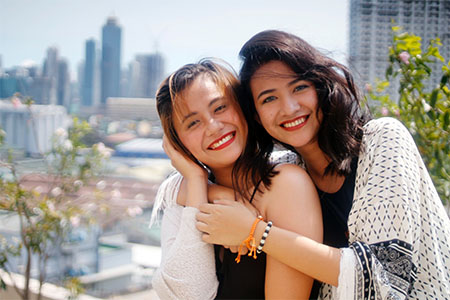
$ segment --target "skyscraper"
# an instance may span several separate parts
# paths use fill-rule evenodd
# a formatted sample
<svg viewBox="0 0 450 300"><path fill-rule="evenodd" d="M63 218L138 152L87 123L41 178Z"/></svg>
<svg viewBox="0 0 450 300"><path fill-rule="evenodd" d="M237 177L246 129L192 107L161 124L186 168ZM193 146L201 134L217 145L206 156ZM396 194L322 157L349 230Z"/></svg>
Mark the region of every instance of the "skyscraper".
<svg viewBox="0 0 450 300"><path fill-rule="evenodd" d="M58 66L57 89L57 105L61 105L67 108L70 106L70 75L67 61L65 59L61 59L59 60L58 61Z"/></svg>
<svg viewBox="0 0 450 300"><path fill-rule="evenodd" d="M376 78L385 79L385 71L388 65L388 48L392 42L392 33L391 28L394 20L396 26L401 26L403 30L421 37L423 46L427 46L430 40L439 37L443 45L440 49L441 54L448 60L450 56L450 0L350 0L350 31L349 54L349 65L356 77L360 83L374 83ZM433 77L429 80L433 86L438 83L441 74L440 70L441 66L438 62L433 67ZM393 84L390 91L396 90L396 84Z"/></svg>
<svg viewBox="0 0 450 300"><path fill-rule="evenodd" d="M116 97L120 96L121 59L121 29L118 25L117 19L113 17L109 17L106 24L102 27L102 51L101 74L101 104L105 104L108 97Z"/></svg>
<svg viewBox="0 0 450 300"><path fill-rule="evenodd" d="M96 47L94 38L86 41L85 50L85 61L81 87L81 102L82 106L93 106L94 102L94 91L96 64Z"/></svg>
<svg viewBox="0 0 450 300"><path fill-rule="evenodd" d="M131 89L130 94L132 97L151 98L155 98L156 91L159 85L163 79L164 73L164 59L162 55L158 53L153 54L137 55L135 60L131 66L130 74L130 85Z"/></svg>
<svg viewBox="0 0 450 300"><path fill-rule="evenodd" d="M48 87L47 97L44 97L42 104L51 104L55 105L58 103L57 96L58 72L58 65L59 55L57 47L51 47L47 49L47 54L46 58L44 62L43 73L43 77L49 82Z"/></svg>

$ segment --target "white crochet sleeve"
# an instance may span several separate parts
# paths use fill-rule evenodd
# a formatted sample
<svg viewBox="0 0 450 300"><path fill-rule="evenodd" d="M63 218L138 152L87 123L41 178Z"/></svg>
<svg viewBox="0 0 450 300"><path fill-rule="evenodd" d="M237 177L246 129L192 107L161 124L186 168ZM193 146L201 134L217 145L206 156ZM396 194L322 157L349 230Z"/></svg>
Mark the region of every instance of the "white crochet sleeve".
<svg viewBox="0 0 450 300"><path fill-rule="evenodd" d="M162 256L160 266L154 274L152 282L153 287L161 299L214 299L217 292L218 285L218 281L216 276L214 250L213 246L202 241L201 234L195 227L195 216L199 209L191 207L184 207L176 204L176 199L181 181L181 175L178 174L168 178L166 183L162 185L158 193L161 197L159 207L164 206L164 212L161 227L161 250Z"/></svg>

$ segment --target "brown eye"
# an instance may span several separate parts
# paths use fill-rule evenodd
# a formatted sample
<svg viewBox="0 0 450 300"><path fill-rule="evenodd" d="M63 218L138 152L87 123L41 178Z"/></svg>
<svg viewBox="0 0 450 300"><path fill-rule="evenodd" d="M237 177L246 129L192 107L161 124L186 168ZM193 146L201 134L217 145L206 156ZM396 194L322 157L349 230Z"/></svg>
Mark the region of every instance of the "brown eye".
<svg viewBox="0 0 450 300"><path fill-rule="evenodd" d="M294 92L302 91L303 90L309 87L310 86L306 84L302 84L294 88Z"/></svg>
<svg viewBox="0 0 450 300"><path fill-rule="evenodd" d="M193 121L189 123L188 122L187 128L189 129L193 127L194 126L200 122L197 120L195 120Z"/></svg>
<svg viewBox="0 0 450 300"><path fill-rule="evenodd" d="M272 101L276 99L276 97L274 96L270 96L266 98L261 102L264 104Z"/></svg>
<svg viewBox="0 0 450 300"><path fill-rule="evenodd" d="M225 109L226 107L226 105L221 105L217 107L214 111L215 112L219 112Z"/></svg>

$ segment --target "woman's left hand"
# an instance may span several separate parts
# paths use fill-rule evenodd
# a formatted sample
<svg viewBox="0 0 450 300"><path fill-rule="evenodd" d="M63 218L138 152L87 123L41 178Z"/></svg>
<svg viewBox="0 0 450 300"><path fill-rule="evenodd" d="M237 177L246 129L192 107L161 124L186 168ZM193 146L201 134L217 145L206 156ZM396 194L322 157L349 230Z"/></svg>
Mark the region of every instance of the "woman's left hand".
<svg viewBox="0 0 450 300"><path fill-rule="evenodd" d="M197 213L197 229L204 233L202 237L203 241L213 244L232 246L239 246L247 237L257 214L255 214L255 209L251 210L247 205L241 202L229 200L217 200L212 204L203 204L199 206L200 212Z"/></svg>

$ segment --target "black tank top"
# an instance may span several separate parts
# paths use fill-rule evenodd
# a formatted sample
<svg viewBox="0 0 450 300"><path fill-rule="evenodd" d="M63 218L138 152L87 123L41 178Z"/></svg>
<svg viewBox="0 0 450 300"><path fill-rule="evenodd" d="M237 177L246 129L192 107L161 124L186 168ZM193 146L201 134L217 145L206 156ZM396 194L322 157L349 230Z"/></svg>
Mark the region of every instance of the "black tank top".
<svg viewBox="0 0 450 300"><path fill-rule="evenodd" d="M220 245L214 245L216 269L216 273L219 283L217 295L215 299L265 299L265 281L266 259L266 254L263 252L257 255L257 259L247 255L241 255L241 260L239 264L234 261L238 253L234 253ZM250 199L250 203L252 201L260 183L260 181L256 186ZM223 261L220 260L220 251L223 251Z"/></svg>
<svg viewBox="0 0 450 300"><path fill-rule="evenodd" d="M235 262L237 254L218 245L214 245L216 266L216 272L219 283L217 295L215 299L264 299L266 257L264 252L260 253L256 259L247 255L242 255L241 260L239 264ZM222 248L224 252L223 261L220 260L219 255Z"/></svg>
<svg viewBox="0 0 450 300"><path fill-rule="evenodd" d="M347 224L349 213L352 207L355 184L357 164L358 159L357 157L352 160L351 167L351 173L346 178L341 188L335 193L327 193L317 189L321 204L323 221L323 234L324 232L323 243L326 245L338 248L348 247L348 228ZM314 283L311 294L310 299L317 299L321 283L315 280Z"/></svg>

